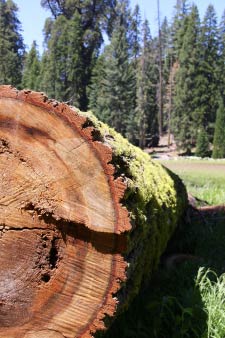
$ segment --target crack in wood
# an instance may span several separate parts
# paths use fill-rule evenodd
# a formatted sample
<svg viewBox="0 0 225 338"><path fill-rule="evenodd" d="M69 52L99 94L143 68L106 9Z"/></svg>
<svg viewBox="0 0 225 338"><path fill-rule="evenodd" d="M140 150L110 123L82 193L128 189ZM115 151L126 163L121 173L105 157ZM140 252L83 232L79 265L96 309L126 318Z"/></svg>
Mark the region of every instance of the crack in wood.
<svg viewBox="0 0 225 338"><path fill-rule="evenodd" d="M27 227L23 227L17 228L19 227L8 226L4 224L0 224L0 231L27 231L45 230L46 230L46 227L32 227L34 228ZM48 230L52 230L54 229L50 229Z"/></svg>
<svg viewBox="0 0 225 338"><path fill-rule="evenodd" d="M36 213L40 221L43 220L45 224L48 224L48 227L53 229L54 227L60 231L65 242L67 236L73 237L75 239L80 240L87 243L92 245L97 251L106 254L121 254L126 252L127 248L127 240L126 233L119 234L102 232L93 230L89 228L84 224L79 223L61 218L54 214L54 212L50 212L43 209L37 208L34 204L30 203L23 208L23 210L29 212Z"/></svg>

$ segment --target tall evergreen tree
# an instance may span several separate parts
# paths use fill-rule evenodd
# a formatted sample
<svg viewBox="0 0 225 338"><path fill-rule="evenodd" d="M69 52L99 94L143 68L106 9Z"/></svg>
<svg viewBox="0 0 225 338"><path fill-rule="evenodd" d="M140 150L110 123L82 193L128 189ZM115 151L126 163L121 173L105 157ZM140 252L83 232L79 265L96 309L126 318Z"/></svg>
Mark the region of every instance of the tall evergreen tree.
<svg viewBox="0 0 225 338"><path fill-rule="evenodd" d="M131 20L130 31L130 36L131 54L134 62L134 66L136 66L136 62L140 54L140 30L141 20L140 9L138 5L136 5L132 14Z"/></svg>
<svg viewBox="0 0 225 338"><path fill-rule="evenodd" d="M199 131L197 136L196 147L196 152L195 152L197 156L202 157L208 157L210 152L210 147L208 134L206 130L202 127Z"/></svg>
<svg viewBox="0 0 225 338"><path fill-rule="evenodd" d="M182 47L183 43L183 38L186 31L187 25L187 19L186 19L190 11L189 1L187 0L177 0L176 2L175 9L175 13L172 24L171 28L171 32L173 44L173 53L175 61L177 61L179 57L179 53Z"/></svg>
<svg viewBox="0 0 225 338"><path fill-rule="evenodd" d="M173 18L172 23L169 28L167 28L164 34L165 38L164 46L164 65L163 69L164 79L163 87L164 95L164 109L165 107L164 116L165 114L164 123L164 127L168 132L168 143L170 143L171 126L175 125L174 124L174 114L172 114L172 109L174 101L175 87L175 82L176 74L179 68L179 62L180 52L182 48L183 44L183 39L187 29L188 21L188 17L190 10L189 2L186 0L177 0L175 7L175 14ZM164 29L168 26L162 25L162 29Z"/></svg>
<svg viewBox="0 0 225 338"><path fill-rule="evenodd" d="M202 26L201 33L201 57L198 69L199 69L198 88L199 88L198 95L198 103L199 109L201 113L202 124L208 131L211 142L213 135L213 125L215 122L216 117L216 113L218 106L218 102L219 90L218 91L219 83L218 68L219 64L218 45L218 36L217 19L214 7L211 5L209 5L206 11Z"/></svg>
<svg viewBox="0 0 225 338"><path fill-rule="evenodd" d="M106 108L105 97L106 91L107 91L105 82L106 80L106 71L107 63L106 59L107 51L105 48L105 51L101 54L97 60L97 61L92 73L91 83L89 87L88 88L88 92L89 104L88 108L93 111L96 116L101 120L107 123L109 123L110 113Z"/></svg>
<svg viewBox="0 0 225 338"><path fill-rule="evenodd" d="M129 96L132 98L132 102L130 102L130 111L127 117L127 122L126 135L129 139L133 143L137 144L137 134L138 134L136 121L135 114L136 101L137 85L137 79L138 67L139 59L141 51L141 22L140 9L138 5L136 5L132 13L129 9L129 1L127 1L127 38L129 54L130 71L133 75L131 90L132 90L132 94Z"/></svg>
<svg viewBox="0 0 225 338"><path fill-rule="evenodd" d="M79 82L79 93L75 93L75 99L71 101L78 105L81 109L86 110L88 102L87 99L87 88L90 83L91 74L103 40L103 31L106 31L110 35L112 31L112 24L115 14L115 0L87 0L83 1L73 0L64 0L60 1L54 0L42 0L41 3L43 7L51 11L53 18L50 24L48 19L45 32L46 35L47 47L46 53L52 60L57 48L63 48L63 39L60 39L62 43L59 47L60 42L55 41L57 40L56 30L61 38L63 35L67 42L69 40L66 35L66 30L72 40L73 48L76 44L77 52L74 50L76 56L71 65L71 72L73 68L78 69L77 65L79 64L80 71L79 78L81 77L83 81ZM56 59L55 63L60 69L61 74L65 64L65 57L62 57L60 66L58 55L64 53L61 51L56 53ZM52 72L51 77L54 78L55 66L50 66L48 73ZM55 85L54 91L58 92L58 81L54 81ZM71 93L65 92L64 96L71 98ZM68 21L72 20L73 22L72 27L67 25ZM63 81L66 86L67 79L63 75ZM74 88L68 88L69 92L74 91ZM77 32L74 26L79 29ZM62 27L62 32L59 31ZM67 45L64 47L67 49Z"/></svg>
<svg viewBox="0 0 225 338"><path fill-rule="evenodd" d="M47 41L48 45L48 49L44 53L42 61L41 78L40 86L42 90L46 91L49 96L63 101L67 101L79 107L82 95L83 80L85 75L83 70L84 66L82 58L81 45L82 34L81 29L81 16L76 12L71 19L67 19L65 16L61 15L57 17L51 27L51 22L47 21L46 31L50 28L50 36Z"/></svg>
<svg viewBox="0 0 225 338"><path fill-rule="evenodd" d="M39 53L37 47L36 41L34 41L31 48L29 52L26 56L25 59L23 75L22 82L22 87L24 88L28 88L34 90L39 90L40 86L39 87L40 79L40 58Z"/></svg>
<svg viewBox="0 0 225 338"><path fill-rule="evenodd" d="M162 42L162 51L163 59L167 59L166 58L168 52L170 41L170 29L167 17L164 17L163 21L162 22L161 28Z"/></svg>
<svg viewBox="0 0 225 338"><path fill-rule="evenodd" d="M199 41L200 21L197 7L193 4L190 14L185 18L186 24L186 30L183 39L183 43L179 53L179 66L176 77L174 104L174 108L172 121L173 131L178 144L185 152L190 153L193 144L196 140L196 124L194 123L195 117L195 113L197 108L196 103L196 79L198 75L197 71L198 67L200 49L199 51Z"/></svg>
<svg viewBox="0 0 225 338"><path fill-rule="evenodd" d="M168 135L168 146L170 146L171 142L171 127L172 113L174 105L175 82L176 75L179 68L179 66L178 62L173 62L173 57L171 53L169 56L169 77L166 85L165 96L165 108L166 124L166 128Z"/></svg>
<svg viewBox="0 0 225 338"><path fill-rule="evenodd" d="M160 11L160 2L161 1L157 0L158 18L158 70L159 74L158 91L157 100L158 98L158 119L159 131L159 135L162 136L163 132L163 100L163 66L162 47L162 34L161 30Z"/></svg>
<svg viewBox="0 0 225 338"><path fill-rule="evenodd" d="M162 23L161 29L162 45L162 68L163 80L162 84L163 114L163 130L168 130L169 126L168 127L169 122L168 105L168 84L170 80L171 76L172 69L174 61L173 54L173 47L172 40L171 31L170 27L168 23L167 17L165 17Z"/></svg>
<svg viewBox="0 0 225 338"><path fill-rule="evenodd" d="M219 28L219 65L218 69L219 79L219 86L220 92L223 98L225 99L225 76L224 78L225 70L225 11L224 9L221 20Z"/></svg>
<svg viewBox="0 0 225 338"><path fill-rule="evenodd" d="M157 95L157 91L158 71L157 66L155 62L154 55L152 48L152 39L150 33L148 21L143 22L143 42L139 63L137 79L137 96L136 117L138 130L139 146L143 148L149 143L156 145L158 140L159 133L158 126L158 109L156 97Z"/></svg>
<svg viewBox="0 0 225 338"><path fill-rule="evenodd" d="M225 109L224 100L225 99L221 98L219 103L219 107L217 111L217 115L216 120L214 137L213 144L213 158L225 158Z"/></svg>
<svg viewBox="0 0 225 338"><path fill-rule="evenodd" d="M11 84L20 87L21 83L23 62L24 48L23 39L21 33L21 24L17 17L18 8L15 3L11 0L0 0L0 61L0 84Z"/></svg>
<svg viewBox="0 0 225 338"><path fill-rule="evenodd" d="M93 100L93 92L89 94L92 98L90 101L90 108L97 112L98 116L117 130L129 138L132 138L130 131L131 116L133 116L134 106L134 99L135 77L134 69L131 65L131 46L129 42L130 12L128 1L122 0L118 2L116 10L117 14L115 25L110 43L106 48L101 59L103 62L104 70L100 72L105 76L98 85L100 85L99 91L102 95L102 100ZM95 82L93 77L91 89L94 90Z"/></svg>
<svg viewBox="0 0 225 338"><path fill-rule="evenodd" d="M165 17L162 23L161 27L162 51L163 68L164 86L166 82L167 82L169 74L169 70L171 49L172 45L171 44L171 33L167 18L168 17Z"/></svg>

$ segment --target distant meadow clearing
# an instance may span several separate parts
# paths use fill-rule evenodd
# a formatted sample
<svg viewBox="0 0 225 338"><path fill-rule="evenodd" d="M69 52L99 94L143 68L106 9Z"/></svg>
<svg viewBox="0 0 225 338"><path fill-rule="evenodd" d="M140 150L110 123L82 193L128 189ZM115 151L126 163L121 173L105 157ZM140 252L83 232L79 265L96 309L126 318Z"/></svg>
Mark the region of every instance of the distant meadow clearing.
<svg viewBox="0 0 225 338"><path fill-rule="evenodd" d="M173 160L160 160L160 163L180 176L186 186L189 193L197 198L206 202L211 205L225 204L225 160L214 160L210 159L206 160L190 159L175 159Z"/></svg>

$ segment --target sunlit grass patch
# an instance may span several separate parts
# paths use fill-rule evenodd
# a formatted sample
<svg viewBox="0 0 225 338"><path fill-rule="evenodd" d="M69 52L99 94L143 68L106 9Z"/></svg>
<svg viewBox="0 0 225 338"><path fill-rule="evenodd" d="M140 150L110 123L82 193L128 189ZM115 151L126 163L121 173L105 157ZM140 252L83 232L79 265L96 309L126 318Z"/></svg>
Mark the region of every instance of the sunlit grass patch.
<svg viewBox="0 0 225 338"><path fill-rule="evenodd" d="M211 205L216 204L225 204L225 160L216 161L218 160L171 160L165 161L160 161L163 165L173 171L181 177L183 181L186 186L189 193L198 198L206 202Z"/></svg>
<svg viewBox="0 0 225 338"><path fill-rule="evenodd" d="M221 204L225 204L225 177L219 177L221 176L216 177L214 172L213 178L210 173L206 173L202 172L201 175L193 173L185 173L180 175L183 181L186 186L189 193L206 202L211 205Z"/></svg>
<svg viewBox="0 0 225 338"><path fill-rule="evenodd" d="M219 278L215 273L209 269L200 268L196 280L196 285L200 292L203 304L203 308L207 315L207 322L206 331L203 337L212 338L220 338L225 337L225 276L223 273Z"/></svg>

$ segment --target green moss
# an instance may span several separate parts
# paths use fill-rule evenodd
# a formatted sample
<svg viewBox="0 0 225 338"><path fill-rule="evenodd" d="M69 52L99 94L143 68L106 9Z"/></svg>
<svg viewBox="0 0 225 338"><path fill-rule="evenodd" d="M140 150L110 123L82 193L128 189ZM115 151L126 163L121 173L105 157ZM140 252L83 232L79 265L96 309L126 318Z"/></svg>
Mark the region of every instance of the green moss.
<svg viewBox="0 0 225 338"><path fill-rule="evenodd" d="M113 150L113 157L112 161L116 170L115 176L123 175L126 179L127 183L127 189L124 197L122 201L123 205L129 210L133 230L128 236L129 245L125 257L130 264L127 272L130 276L129 281L130 285L126 286L131 297L138 292L141 282L150 276L151 272L156 268L160 257L164 250L187 204L187 197L186 190L178 176L163 167L158 163L150 159L149 155L131 144L119 134L101 122L90 112L82 114L88 118L86 125L93 125L98 131L97 135L97 139L109 145Z"/></svg>

